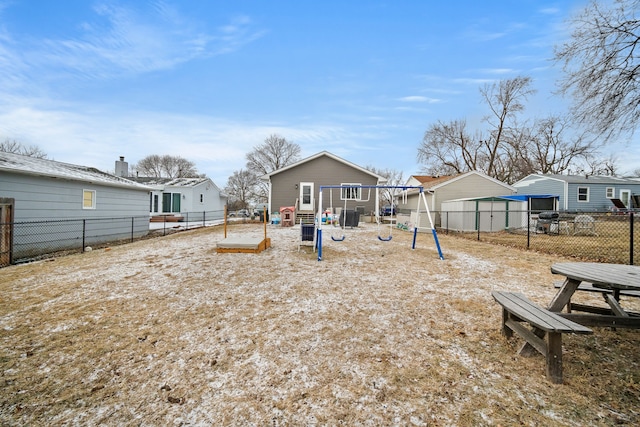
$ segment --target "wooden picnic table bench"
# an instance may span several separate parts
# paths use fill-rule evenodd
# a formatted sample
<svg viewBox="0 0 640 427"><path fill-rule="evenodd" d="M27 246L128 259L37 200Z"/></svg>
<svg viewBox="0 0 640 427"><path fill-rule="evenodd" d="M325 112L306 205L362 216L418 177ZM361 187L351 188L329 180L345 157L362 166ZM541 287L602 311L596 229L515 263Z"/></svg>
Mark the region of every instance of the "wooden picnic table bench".
<svg viewBox="0 0 640 427"><path fill-rule="evenodd" d="M615 290L607 288L595 286L591 283L587 282L581 282L575 291L582 291L602 294L605 302L608 302L612 295L618 301L620 296L640 298L640 291L636 290ZM612 310L605 308L600 308L572 302L570 299L566 304L567 312L580 311L609 315ZM565 282L560 281L555 281L553 286L557 289L561 289Z"/></svg>
<svg viewBox="0 0 640 427"><path fill-rule="evenodd" d="M513 292L493 291L491 296L503 307L502 326L502 332L509 339L515 331L529 345L543 355L546 359L546 375L553 383L562 383L562 333L590 334L594 332L589 328L562 317L556 313L547 310L537 305L520 293ZM532 330L521 324L523 322L530 323ZM526 354L522 350L520 354Z"/></svg>

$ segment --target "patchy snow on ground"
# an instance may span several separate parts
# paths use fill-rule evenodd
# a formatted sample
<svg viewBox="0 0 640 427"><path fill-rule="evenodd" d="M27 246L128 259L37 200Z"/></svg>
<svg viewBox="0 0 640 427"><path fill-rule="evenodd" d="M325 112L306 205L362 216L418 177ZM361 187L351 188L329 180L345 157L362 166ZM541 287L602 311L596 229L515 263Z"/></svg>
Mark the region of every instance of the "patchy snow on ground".
<svg viewBox="0 0 640 427"><path fill-rule="evenodd" d="M392 241L379 241L374 224L346 230L343 243L330 240L330 228L325 230L322 262L310 246L299 248L300 227L267 226L272 248L257 254L216 253L216 243L224 239L222 227L208 227L135 243L1 270L0 349L0 425L21 425L327 425L605 425L638 420L637 356L626 357L613 386L624 387L631 405L615 395L607 396L590 380L606 373L585 371L585 366L598 365L598 356L583 350L613 343L620 348L637 346L637 336L627 330L566 339L565 376L570 385L554 386L546 381L542 357L524 358L516 355L516 342L508 342L500 333L500 310L489 294L494 289L519 290L544 306L555 293L549 268L552 257L440 235L445 260L439 260L432 234L418 234L416 249L411 250L412 233L394 229ZM230 225L228 236L262 236L262 224ZM608 351L609 360L622 357Z"/></svg>

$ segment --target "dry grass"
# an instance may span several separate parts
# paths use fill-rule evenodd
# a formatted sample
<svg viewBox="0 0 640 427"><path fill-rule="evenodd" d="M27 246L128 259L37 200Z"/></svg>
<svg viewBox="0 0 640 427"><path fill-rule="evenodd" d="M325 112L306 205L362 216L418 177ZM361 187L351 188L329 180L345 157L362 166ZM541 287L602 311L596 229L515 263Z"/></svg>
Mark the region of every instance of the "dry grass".
<svg viewBox="0 0 640 427"><path fill-rule="evenodd" d="M269 227L273 248L259 254L216 254L214 245L223 237L221 228L208 228L28 265L0 269L0 386L0 424L5 425L331 425L632 425L640 423L640 357L637 331L597 329L592 336L565 337L565 385L554 385L546 381L542 357L523 358L516 354L519 341L507 342L500 333L500 310L489 294L492 289L520 290L542 305L550 301L555 291L549 267L558 257L440 235L445 261L438 260L431 235L419 235L417 250L410 250L410 233L396 231L391 242L378 242L375 228L369 224L349 232L342 243L327 241L320 263L309 248L297 251L298 228ZM230 233L259 234L262 230L258 224L232 226ZM639 312L640 301L632 300L623 304ZM584 295L582 300L599 303L599 297Z"/></svg>

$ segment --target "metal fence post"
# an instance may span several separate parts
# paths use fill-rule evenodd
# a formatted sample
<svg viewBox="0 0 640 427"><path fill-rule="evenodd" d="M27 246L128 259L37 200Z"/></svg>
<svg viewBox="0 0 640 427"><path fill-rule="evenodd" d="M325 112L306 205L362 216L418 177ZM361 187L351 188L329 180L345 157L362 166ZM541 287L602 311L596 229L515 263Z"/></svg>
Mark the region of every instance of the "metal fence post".
<svg viewBox="0 0 640 427"><path fill-rule="evenodd" d="M629 241L630 243L630 247L629 251L630 255L630 259L629 263L630 265L634 265L634 213L630 211L629 215L630 225L629 227L630 231Z"/></svg>
<svg viewBox="0 0 640 427"><path fill-rule="evenodd" d="M480 212L478 209L476 212L476 218L477 236L477 240L480 241Z"/></svg>
<svg viewBox="0 0 640 427"><path fill-rule="evenodd" d="M203 227L207 226L206 225L206 211L203 211Z"/></svg>
<svg viewBox="0 0 640 427"><path fill-rule="evenodd" d="M529 209L527 212L527 249L531 248L530 247L531 227L531 212Z"/></svg>
<svg viewBox="0 0 640 427"><path fill-rule="evenodd" d="M131 242L135 241L134 240L134 218L136 217L132 217L131 220Z"/></svg>
<svg viewBox="0 0 640 427"><path fill-rule="evenodd" d="M85 240L86 230L86 219L83 219L82 222L83 226L82 227L82 251L84 254L85 250L85 244L86 238Z"/></svg>

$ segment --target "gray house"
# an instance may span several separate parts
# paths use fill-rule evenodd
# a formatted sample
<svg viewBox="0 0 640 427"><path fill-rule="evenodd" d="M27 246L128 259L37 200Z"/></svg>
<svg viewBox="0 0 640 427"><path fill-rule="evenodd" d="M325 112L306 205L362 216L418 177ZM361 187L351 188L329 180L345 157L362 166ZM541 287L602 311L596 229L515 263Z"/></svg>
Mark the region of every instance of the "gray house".
<svg viewBox="0 0 640 427"><path fill-rule="evenodd" d="M520 194L551 194L559 196L560 210L593 212L598 211L609 211L616 208L612 199L619 199L628 208L635 208L639 206L633 200L640 201L640 183L639 179L607 176L550 175L532 174L513 184Z"/></svg>
<svg viewBox="0 0 640 427"><path fill-rule="evenodd" d="M49 244L47 240L55 240L57 249L77 246L83 235L89 237L85 244L118 239L124 236L140 236L148 233L149 187L87 167L8 153L0 152L0 216L3 224L0 247L4 255L3 259L20 257ZM72 226L63 220L79 220ZM29 227L20 224L28 222L33 225ZM82 220L92 220L84 222L84 231ZM54 224L59 230L53 230ZM41 224L37 228L35 222Z"/></svg>
<svg viewBox="0 0 640 427"><path fill-rule="evenodd" d="M441 214L443 202L465 198L477 198L508 195L516 193L515 188L481 172L471 171L463 174L442 176L411 176L407 182L407 186L422 186L429 209L433 213L435 225L442 225ZM415 211L418 206L419 190L412 189L407 191L406 197L400 198L397 202L398 207L401 212ZM421 222L420 227L426 228L429 226L427 216L421 216ZM420 206L420 210L424 211L424 207Z"/></svg>
<svg viewBox="0 0 640 427"><path fill-rule="evenodd" d="M321 186L354 186L349 189L324 189L322 211L332 209L334 214L344 209L360 211L362 213L374 211L376 207L376 189L358 188L358 186L384 185L386 179L366 169L328 152L323 151L290 165L260 177L269 184L269 197L268 208L270 212L279 212L280 208L292 207L296 214L296 223L302 218L308 219L312 218L318 210L319 191Z"/></svg>

